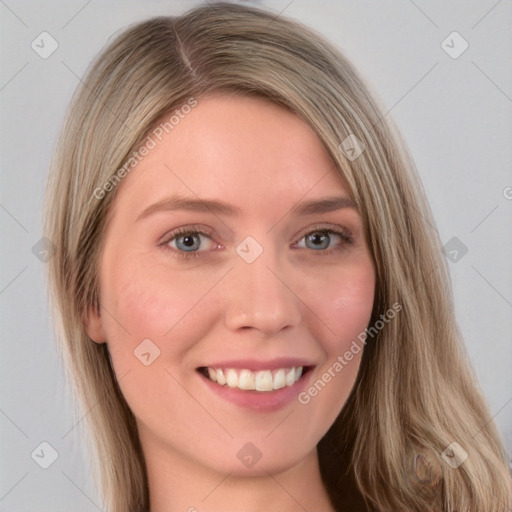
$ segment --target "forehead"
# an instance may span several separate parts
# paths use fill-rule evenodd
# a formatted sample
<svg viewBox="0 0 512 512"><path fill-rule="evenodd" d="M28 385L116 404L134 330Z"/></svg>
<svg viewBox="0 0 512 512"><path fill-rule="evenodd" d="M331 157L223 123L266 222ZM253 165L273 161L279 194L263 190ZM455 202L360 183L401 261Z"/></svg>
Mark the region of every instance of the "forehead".
<svg viewBox="0 0 512 512"><path fill-rule="evenodd" d="M153 146L123 181L118 200L122 202L126 200L138 204L152 200L156 201L171 193L192 196L221 198L225 201L261 209L268 205L291 204L306 196L342 194L348 195L338 170L321 141L307 124L294 114L269 101L254 97L218 94L198 99L197 105L179 117L179 122L170 129L149 133ZM161 122L168 120L169 114Z"/></svg>

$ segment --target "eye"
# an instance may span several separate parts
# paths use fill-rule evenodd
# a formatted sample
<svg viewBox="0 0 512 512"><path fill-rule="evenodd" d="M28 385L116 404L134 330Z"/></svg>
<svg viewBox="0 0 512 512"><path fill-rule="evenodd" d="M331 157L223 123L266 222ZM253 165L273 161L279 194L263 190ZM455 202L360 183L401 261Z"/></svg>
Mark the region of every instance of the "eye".
<svg viewBox="0 0 512 512"><path fill-rule="evenodd" d="M328 249L333 239L333 235L327 232L316 232L306 235L304 238L305 242L305 246L311 249L318 250L323 250Z"/></svg>
<svg viewBox="0 0 512 512"><path fill-rule="evenodd" d="M351 239L349 235L340 231L340 232L329 229L320 229L309 232L296 243L295 247L300 248L312 249L314 251L318 251L329 252L341 248L344 244L351 243Z"/></svg>
<svg viewBox="0 0 512 512"><path fill-rule="evenodd" d="M176 232L170 235L164 245L179 252L191 253L211 250L215 245L209 235L203 232L195 230L184 230L186 231Z"/></svg>

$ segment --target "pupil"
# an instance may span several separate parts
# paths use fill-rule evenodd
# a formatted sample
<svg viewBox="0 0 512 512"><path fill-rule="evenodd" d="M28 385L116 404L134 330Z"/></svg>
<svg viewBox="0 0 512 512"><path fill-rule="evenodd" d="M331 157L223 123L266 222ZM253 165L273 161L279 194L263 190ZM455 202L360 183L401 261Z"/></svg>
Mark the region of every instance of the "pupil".
<svg viewBox="0 0 512 512"><path fill-rule="evenodd" d="M320 248L322 249L327 247L329 244L330 239L329 235L328 235L324 233L315 233L308 236L308 239L312 247L317 249Z"/></svg>
<svg viewBox="0 0 512 512"><path fill-rule="evenodd" d="M200 239L199 235L193 234L185 234L187 235L182 235L176 239L176 243L178 248L179 249L187 251L194 251L198 249L200 244Z"/></svg>

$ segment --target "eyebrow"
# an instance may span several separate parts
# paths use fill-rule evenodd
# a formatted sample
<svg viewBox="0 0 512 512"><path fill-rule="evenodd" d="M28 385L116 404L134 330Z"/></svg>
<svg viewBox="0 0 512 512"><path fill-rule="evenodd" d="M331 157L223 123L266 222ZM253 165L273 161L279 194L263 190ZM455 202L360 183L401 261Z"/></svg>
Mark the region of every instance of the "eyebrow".
<svg viewBox="0 0 512 512"><path fill-rule="evenodd" d="M144 218L154 213L165 211L184 210L200 212L209 212L220 215L232 217L240 214L241 210L238 208L227 204L221 201L208 199L199 199L180 196L172 196L172 197L164 199L147 207L138 217L137 220Z"/></svg>
<svg viewBox="0 0 512 512"><path fill-rule="evenodd" d="M319 214L326 213L346 208L358 210L356 204L348 196L341 196L339 197L329 197L317 200L313 200L297 204L296 206L292 208L291 213L302 215Z"/></svg>
<svg viewBox="0 0 512 512"><path fill-rule="evenodd" d="M137 221L157 212L181 210L200 212L208 212L229 217L239 216L241 213L241 209L218 200L191 198L180 196L172 196L151 205L141 212L141 214L137 217ZM300 203L294 206L289 212L300 215L322 214L346 208L350 208L358 210L356 205L349 197L343 196L338 197L329 197Z"/></svg>

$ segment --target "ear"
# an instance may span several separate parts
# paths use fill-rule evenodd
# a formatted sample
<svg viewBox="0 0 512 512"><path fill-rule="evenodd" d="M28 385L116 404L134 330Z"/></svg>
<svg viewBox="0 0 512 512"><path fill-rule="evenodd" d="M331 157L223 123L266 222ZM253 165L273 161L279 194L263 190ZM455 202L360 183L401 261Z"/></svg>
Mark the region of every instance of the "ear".
<svg viewBox="0 0 512 512"><path fill-rule="evenodd" d="M89 337L95 342L101 344L106 342L106 335L104 329L99 305L90 306L84 314L84 323L86 331Z"/></svg>

